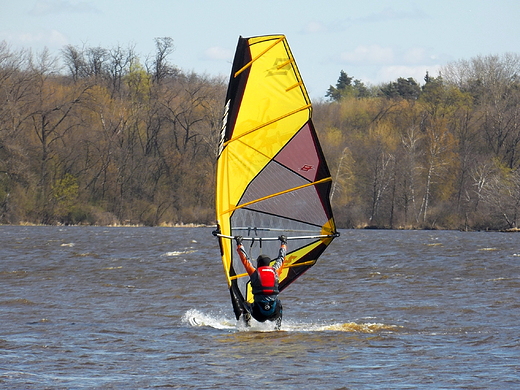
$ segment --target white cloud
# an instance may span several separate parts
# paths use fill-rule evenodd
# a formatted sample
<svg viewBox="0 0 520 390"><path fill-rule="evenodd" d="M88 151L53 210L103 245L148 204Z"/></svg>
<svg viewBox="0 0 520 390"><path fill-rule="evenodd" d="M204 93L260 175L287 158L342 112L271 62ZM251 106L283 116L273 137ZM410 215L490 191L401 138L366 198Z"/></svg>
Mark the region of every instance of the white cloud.
<svg viewBox="0 0 520 390"><path fill-rule="evenodd" d="M38 16L39 15L55 14L66 13L96 13L100 11L97 8L89 2L85 1L56 0L55 0L37 0L34 6L30 12L29 10L29 14Z"/></svg>
<svg viewBox="0 0 520 390"><path fill-rule="evenodd" d="M63 34L56 30L51 30L47 35L46 39L47 39L48 44L54 46L61 46L59 47L66 45L68 42L67 38Z"/></svg>
<svg viewBox="0 0 520 390"><path fill-rule="evenodd" d="M417 48L411 48L404 52L403 57L404 62L410 64L419 64L424 63L426 59L427 60L426 56L426 52L424 48L420 48L416 47Z"/></svg>
<svg viewBox="0 0 520 390"><path fill-rule="evenodd" d="M384 47L377 45L372 45L368 46L359 46L352 51L346 52L341 53L341 60L347 63L354 64L364 64L368 65L377 64L390 64L394 62L395 56L392 48Z"/></svg>
<svg viewBox="0 0 520 390"><path fill-rule="evenodd" d="M399 77L406 78L411 77L415 79L418 83L422 84L424 81L424 77L427 71L431 76L436 77L442 65L435 64L437 65L427 65L407 66L403 65L387 66L380 68L377 74L377 79L385 82L396 81Z"/></svg>
<svg viewBox="0 0 520 390"><path fill-rule="evenodd" d="M67 44L68 42L67 38L63 34L56 30L46 30L44 31L34 32L12 33L1 33L0 37L4 36L6 40L16 45L31 46L35 45L42 46L60 47Z"/></svg>
<svg viewBox="0 0 520 390"><path fill-rule="evenodd" d="M320 22L314 21L311 21L304 26L303 31L304 33L311 34L324 32L328 29Z"/></svg>
<svg viewBox="0 0 520 390"><path fill-rule="evenodd" d="M22 32L4 31L0 32L0 40L5 40L11 46L16 49L25 49L30 48L36 51L42 50L45 48L55 51L60 49L69 43L68 38L60 32L56 30L40 30L42 31L30 32Z"/></svg>
<svg viewBox="0 0 520 390"><path fill-rule="evenodd" d="M428 19L431 17L421 9L417 8L409 9L395 9L391 7L387 7L379 11L374 12L364 17L357 19L362 22L371 22L369 23L380 22L394 21L405 20L419 20Z"/></svg>
<svg viewBox="0 0 520 390"><path fill-rule="evenodd" d="M220 47L216 46L210 48L205 51L205 59L214 60L231 60L233 57L233 51Z"/></svg>

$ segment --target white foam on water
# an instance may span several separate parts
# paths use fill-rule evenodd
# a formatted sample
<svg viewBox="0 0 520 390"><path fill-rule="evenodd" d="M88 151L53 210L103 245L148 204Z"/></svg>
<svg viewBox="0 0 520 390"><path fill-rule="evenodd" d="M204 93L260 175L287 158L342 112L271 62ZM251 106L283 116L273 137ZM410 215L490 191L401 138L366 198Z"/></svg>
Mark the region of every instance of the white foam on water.
<svg viewBox="0 0 520 390"><path fill-rule="evenodd" d="M172 257L181 255L186 254L188 254L196 252L195 250L186 250L182 251L177 251L167 252L160 256L163 257Z"/></svg>
<svg viewBox="0 0 520 390"><path fill-rule="evenodd" d="M189 309L184 315L182 319L183 322L195 327L211 327L217 329L236 329L236 324L228 319L223 317L218 317L214 315L208 314L203 313L195 309Z"/></svg>
<svg viewBox="0 0 520 390"><path fill-rule="evenodd" d="M276 331L274 322L267 321L263 323L257 322L252 319L249 327L243 322L221 316L203 313L195 309L190 309L183 316L182 321L187 324L194 327L210 327L215 329L260 332L265 332ZM305 323L290 320L283 321L280 331L293 332L323 332L328 331L345 332L368 333L376 333L382 331L397 331L399 327L394 325L387 325L379 323L357 323L353 322L345 323L333 323L329 324L319 323Z"/></svg>

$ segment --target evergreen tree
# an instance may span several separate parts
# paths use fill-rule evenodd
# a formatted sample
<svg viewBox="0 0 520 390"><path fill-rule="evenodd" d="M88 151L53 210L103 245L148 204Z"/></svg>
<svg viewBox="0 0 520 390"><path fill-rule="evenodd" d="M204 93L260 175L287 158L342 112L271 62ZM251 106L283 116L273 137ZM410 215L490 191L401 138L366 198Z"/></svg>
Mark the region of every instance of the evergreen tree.
<svg viewBox="0 0 520 390"><path fill-rule="evenodd" d="M350 96L357 97L369 97L369 91L366 87L363 82L357 79L355 80L347 75L348 74L341 69L340 74L337 82L335 87L331 85L327 91L325 96L336 102L340 101L342 98Z"/></svg>
<svg viewBox="0 0 520 390"><path fill-rule="evenodd" d="M421 89L419 85L414 79L410 77L406 79L399 77L396 82L391 82L382 86L380 89L383 96L390 98L398 98L398 97L409 100L416 100L420 97Z"/></svg>

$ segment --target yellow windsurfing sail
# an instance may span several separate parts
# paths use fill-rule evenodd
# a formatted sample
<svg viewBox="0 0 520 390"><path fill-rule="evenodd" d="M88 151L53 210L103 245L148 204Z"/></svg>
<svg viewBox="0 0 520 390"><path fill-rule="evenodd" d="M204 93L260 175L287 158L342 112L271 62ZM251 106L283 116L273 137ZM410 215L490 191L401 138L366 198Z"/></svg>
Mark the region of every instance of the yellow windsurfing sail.
<svg viewBox="0 0 520 390"><path fill-rule="evenodd" d="M329 199L331 184L331 177L311 120L312 106L286 39L282 34L249 38L239 38L228 88L217 162L216 205L218 228L215 233L219 238L222 260L237 320L243 311L243 302L252 300L249 284L249 278L236 252L233 237L239 235L244 237L244 244L251 252L251 257L263 253L276 258L279 246L278 236L284 235L289 238L288 251L280 279L279 290L283 290L313 265L337 234Z"/></svg>

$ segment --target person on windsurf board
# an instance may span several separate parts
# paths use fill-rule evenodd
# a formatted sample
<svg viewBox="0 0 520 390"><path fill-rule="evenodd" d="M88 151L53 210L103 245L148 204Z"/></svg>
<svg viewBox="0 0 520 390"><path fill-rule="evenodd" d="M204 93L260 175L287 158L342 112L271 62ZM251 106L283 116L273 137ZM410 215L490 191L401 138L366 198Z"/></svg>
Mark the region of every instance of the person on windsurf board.
<svg viewBox="0 0 520 390"><path fill-rule="evenodd" d="M279 291L278 286L279 278L285 258L287 250L287 238L283 235L278 238L281 242L278 257L272 261L268 256L262 254L258 256L256 268L252 263L247 254L242 243L242 236L235 236L235 240L237 244L237 251L242 262L249 276L254 300L251 305L247 304L246 311L244 318L248 325L251 316L259 322L264 322L268 320L276 323L275 329L280 329L282 320L282 304L278 297ZM274 261L273 265L270 264Z"/></svg>

